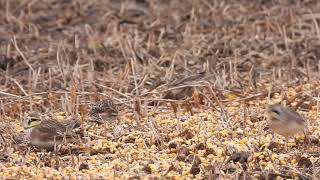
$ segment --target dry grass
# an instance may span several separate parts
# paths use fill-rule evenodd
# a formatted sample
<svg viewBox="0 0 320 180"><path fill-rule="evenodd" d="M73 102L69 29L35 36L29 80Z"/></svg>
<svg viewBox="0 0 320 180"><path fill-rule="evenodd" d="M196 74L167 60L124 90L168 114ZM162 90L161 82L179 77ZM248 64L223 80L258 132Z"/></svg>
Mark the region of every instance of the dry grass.
<svg viewBox="0 0 320 180"><path fill-rule="evenodd" d="M319 119L320 31L320 4L317 0L301 1L279 0L266 1L262 0L252 1L167 0L103 1L72 0L56 1L0 0L0 177L15 178L75 177L110 178L228 178L274 178L278 176L285 178L298 177L302 179L320 178L319 144L315 141L305 147L297 138L288 153L283 150L283 139L279 136L276 144L271 144L271 134L265 127L264 111L267 104L280 101L296 109L308 118L312 135L319 139L320 123ZM50 113L62 119L71 114L80 114L86 131L84 144L66 145L56 152L43 152L14 141L14 137L22 128L20 122L25 112L32 111ZM93 125L88 119L89 105L110 96L121 111L118 118L101 125Z"/></svg>

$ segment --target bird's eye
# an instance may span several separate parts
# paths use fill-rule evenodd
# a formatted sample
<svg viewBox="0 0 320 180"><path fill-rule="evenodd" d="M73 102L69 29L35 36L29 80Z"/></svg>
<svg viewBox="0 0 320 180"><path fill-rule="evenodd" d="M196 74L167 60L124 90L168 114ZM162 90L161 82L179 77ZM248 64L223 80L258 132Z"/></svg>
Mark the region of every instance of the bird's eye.
<svg viewBox="0 0 320 180"><path fill-rule="evenodd" d="M276 113L278 116L280 113L278 110L274 109L272 109L271 112Z"/></svg>
<svg viewBox="0 0 320 180"><path fill-rule="evenodd" d="M39 119L34 117L31 117L29 120L30 124L32 122L39 121Z"/></svg>

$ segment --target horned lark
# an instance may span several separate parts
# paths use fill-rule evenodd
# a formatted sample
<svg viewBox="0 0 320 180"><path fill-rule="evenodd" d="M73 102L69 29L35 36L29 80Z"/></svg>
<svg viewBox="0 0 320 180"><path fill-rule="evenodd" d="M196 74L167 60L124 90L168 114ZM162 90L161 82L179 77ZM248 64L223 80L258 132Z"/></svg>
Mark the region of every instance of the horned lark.
<svg viewBox="0 0 320 180"><path fill-rule="evenodd" d="M170 103L177 118L177 114L179 106L184 106L188 112L192 115L194 114L193 111L200 104L198 104L194 102L195 98L192 98L193 94L197 94L197 86L202 85L209 76L204 72L184 77L177 78L177 79L167 84L167 90L165 90L162 99L166 99L175 100L177 101L171 101Z"/></svg>
<svg viewBox="0 0 320 180"><path fill-rule="evenodd" d="M55 146L64 143L69 143L74 142L78 140L78 135L74 132L73 132L71 128L75 128L77 125L74 120L67 121L63 123L56 120L33 113L25 118L24 126L25 130L26 139L31 145L41 149L53 150Z"/></svg>
<svg viewBox="0 0 320 180"><path fill-rule="evenodd" d="M182 78L177 79L174 81L169 83L168 85L168 89L164 94L163 99L181 100L192 96L194 90L194 86L192 86L193 84L198 83L206 77L204 72L201 73L189 76Z"/></svg>
<svg viewBox="0 0 320 180"><path fill-rule="evenodd" d="M285 137L288 143L288 138L294 136L295 134L304 133L305 137L307 134L307 123L305 119L296 112L292 110L291 109L278 104L273 104L275 105L270 105L267 110L268 117L269 123L269 127L272 131ZM287 148L287 143L286 145L286 150Z"/></svg>
<svg viewBox="0 0 320 180"><path fill-rule="evenodd" d="M111 99L105 99L95 103L91 108L89 114L90 121L101 123L107 119L107 118L109 119L117 116L118 114L118 110L116 105L115 105Z"/></svg>

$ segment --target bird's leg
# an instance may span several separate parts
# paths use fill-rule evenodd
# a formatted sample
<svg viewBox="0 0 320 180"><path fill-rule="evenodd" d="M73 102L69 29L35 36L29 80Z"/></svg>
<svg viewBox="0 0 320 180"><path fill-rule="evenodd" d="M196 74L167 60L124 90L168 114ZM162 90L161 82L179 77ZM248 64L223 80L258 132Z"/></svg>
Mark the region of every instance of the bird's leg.
<svg viewBox="0 0 320 180"><path fill-rule="evenodd" d="M176 126L177 130L179 133L182 132L183 129L182 124L180 118L181 117L176 117L176 123L177 121Z"/></svg>
<svg viewBox="0 0 320 180"><path fill-rule="evenodd" d="M178 113L179 104L178 104L174 102L170 102L170 103L172 107L176 118L177 124L177 129L179 133L182 129L182 127L180 119L177 113Z"/></svg>
<svg viewBox="0 0 320 180"><path fill-rule="evenodd" d="M54 152L57 152L57 146L56 141L56 137L55 135L53 140L54 144Z"/></svg>
<svg viewBox="0 0 320 180"><path fill-rule="evenodd" d="M185 103L186 111L190 113L192 117L194 114L192 108L192 104L188 101L186 102Z"/></svg>
<svg viewBox="0 0 320 180"><path fill-rule="evenodd" d="M274 132L272 132L272 138L270 143L272 146L277 145L279 145L276 143L275 136L276 136Z"/></svg>
<svg viewBox="0 0 320 180"><path fill-rule="evenodd" d="M305 150L307 150L307 146L311 144L311 139L309 137L308 132L309 134L308 130L305 130L303 131L304 135L304 146Z"/></svg>
<svg viewBox="0 0 320 180"><path fill-rule="evenodd" d="M308 135L308 130L305 130L303 131L304 135L304 143L307 145L311 142Z"/></svg>
<svg viewBox="0 0 320 180"><path fill-rule="evenodd" d="M272 137L271 142L274 143L275 139L275 134L276 133L272 132Z"/></svg>
<svg viewBox="0 0 320 180"><path fill-rule="evenodd" d="M178 105L174 102L170 102L171 105L173 109L174 113L177 119Z"/></svg>
<svg viewBox="0 0 320 180"><path fill-rule="evenodd" d="M285 137L286 141L285 146L285 151L287 152L288 151L288 147L289 139L288 137Z"/></svg>

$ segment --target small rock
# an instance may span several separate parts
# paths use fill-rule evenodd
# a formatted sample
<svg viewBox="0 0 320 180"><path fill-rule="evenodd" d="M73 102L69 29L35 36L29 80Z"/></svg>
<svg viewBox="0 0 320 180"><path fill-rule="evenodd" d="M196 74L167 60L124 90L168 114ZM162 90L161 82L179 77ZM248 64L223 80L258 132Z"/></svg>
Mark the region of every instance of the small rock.
<svg viewBox="0 0 320 180"><path fill-rule="evenodd" d="M299 158L298 159L298 166L303 167L307 167L308 169L311 165L312 167L312 163L310 159L306 157L301 157Z"/></svg>
<svg viewBox="0 0 320 180"><path fill-rule="evenodd" d="M185 161L187 156L190 154L189 150L185 147L184 146L180 146L177 150L177 158L176 156L177 160L181 161Z"/></svg>
<svg viewBox="0 0 320 180"><path fill-rule="evenodd" d="M200 167L196 165L192 165L191 170L190 168L190 173L194 175L196 175L200 173Z"/></svg>
<svg viewBox="0 0 320 180"><path fill-rule="evenodd" d="M149 164L146 165L141 169L148 174L152 174L152 170L150 166L149 165Z"/></svg>
<svg viewBox="0 0 320 180"><path fill-rule="evenodd" d="M231 161L235 162L246 163L248 159L249 155L249 153L247 152L237 152L233 154L232 154L230 158Z"/></svg>
<svg viewBox="0 0 320 180"><path fill-rule="evenodd" d="M239 135L243 135L244 133L245 132L241 129L239 127L236 131L237 134Z"/></svg>
<svg viewBox="0 0 320 180"><path fill-rule="evenodd" d="M206 145L204 143L201 143L197 144L195 148L198 150L205 150L206 149Z"/></svg>
<svg viewBox="0 0 320 180"><path fill-rule="evenodd" d="M195 165L199 166L201 163L201 159L197 156L193 155L190 155L186 158L186 162L191 163L193 164L191 165Z"/></svg>
<svg viewBox="0 0 320 180"><path fill-rule="evenodd" d="M89 169L89 165L86 163L81 163L79 167L79 170L88 169Z"/></svg>
<svg viewBox="0 0 320 180"><path fill-rule="evenodd" d="M185 130L178 135L182 137L183 137L187 140L191 139L195 136L194 135L190 130L187 129Z"/></svg>

